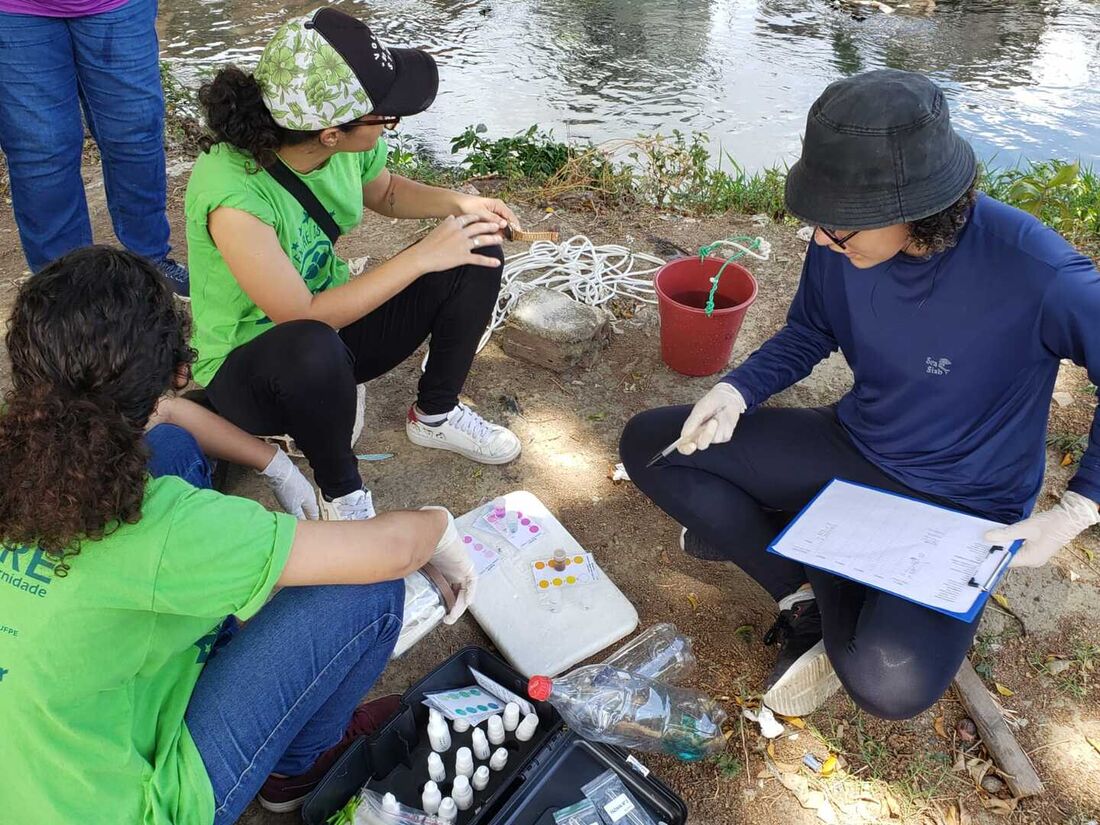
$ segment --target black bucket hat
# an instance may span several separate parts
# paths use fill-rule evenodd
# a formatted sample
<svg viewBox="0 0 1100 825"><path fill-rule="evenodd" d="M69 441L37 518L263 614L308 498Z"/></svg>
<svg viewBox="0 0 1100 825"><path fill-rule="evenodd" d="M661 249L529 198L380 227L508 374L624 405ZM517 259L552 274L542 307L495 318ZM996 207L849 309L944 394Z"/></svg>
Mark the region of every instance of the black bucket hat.
<svg viewBox="0 0 1100 825"><path fill-rule="evenodd" d="M814 103L809 112L801 156L787 174L785 197L788 212L809 224L833 229L864 230L911 222L938 213L958 200L970 188L977 171L975 154L969 144L955 132L951 124L947 102L940 88L921 74L888 69L869 72L832 83Z"/></svg>
<svg viewBox="0 0 1100 825"><path fill-rule="evenodd" d="M391 48L384 45L364 22L332 8L321 8L312 15L290 21L281 26L266 46L253 75L260 87L265 104L278 124L287 129L309 131L340 125L370 114L401 117L417 114L427 109L436 97L439 81L436 63L430 54L419 49Z"/></svg>

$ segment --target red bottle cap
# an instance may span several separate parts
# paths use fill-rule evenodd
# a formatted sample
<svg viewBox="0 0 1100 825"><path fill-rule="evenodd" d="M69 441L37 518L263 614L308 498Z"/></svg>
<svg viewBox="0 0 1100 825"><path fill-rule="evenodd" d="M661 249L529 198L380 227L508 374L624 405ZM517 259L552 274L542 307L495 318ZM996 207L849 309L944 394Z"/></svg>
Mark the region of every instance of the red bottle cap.
<svg viewBox="0 0 1100 825"><path fill-rule="evenodd" d="M528 685L528 691L529 697L537 701L546 701L549 697L552 691L553 682L551 678L544 676L537 675L530 678Z"/></svg>

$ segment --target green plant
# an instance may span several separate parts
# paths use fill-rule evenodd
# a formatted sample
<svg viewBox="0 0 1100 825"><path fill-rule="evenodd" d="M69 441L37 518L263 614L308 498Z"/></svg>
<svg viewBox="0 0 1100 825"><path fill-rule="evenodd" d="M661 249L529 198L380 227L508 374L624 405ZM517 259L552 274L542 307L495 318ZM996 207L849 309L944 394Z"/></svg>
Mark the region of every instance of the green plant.
<svg viewBox="0 0 1100 825"><path fill-rule="evenodd" d="M1092 674L1100 658L1100 645L1075 640L1073 648L1068 656L1049 655L1045 657L1037 654L1029 657L1029 665L1038 673L1048 678L1057 686L1058 690L1079 699L1085 698L1092 685Z"/></svg>
<svg viewBox="0 0 1100 825"><path fill-rule="evenodd" d="M939 795L947 785L955 783L965 783L965 779L952 771L952 758L948 753L940 751L920 751L912 756L905 769L904 774L896 784L900 791L912 801L926 800Z"/></svg>
<svg viewBox="0 0 1100 825"><path fill-rule="evenodd" d="M170 148L178 148L192 151L197 150L199 138L203 132L203 127L199 117L194 93L180 82L175 76L167 62L161 61L159 67L165 103L165 132L166 142Z"/></svg>
<svg viewBox="0 0 1100 825"><path fill-rule="evenodd" d="M1068 434L1050 434L1047 440L1047 445L1069 458L1068 464L1075 465L1079 463L1088 447L1088 435L1077 436Z"/></svg>
<svg viewBox="0 0 1100 825"><path fill-rule="evenodd" d="M415 143L404 133L397 133L397 135L388 139L389 153L387 168L392 172L408 178L432 185L448 186L454 183L456 178L454 169L441 164L423 145Z"/></svg>
<svg viewBox="0 0 1100 825"><path fill-rule="evenodd" d="M1100 178L1091 167L1082 168L1079 162L1071 163L1059 160L1029 161L1027 165L1004 169L984 168L980 177L980 188L996 198L1026 211L1042 220L1088 251L1094 252L1100 249Z"/></svg>
<svg viewBox="0 0 1100 825"><path fill-rule="evenodd" d="M526 179L536 182L543 182L561 170L567 162L576 156L577 150L572 147L554 140L551 133L539 132L537 124L514 136L491 140L482 136L488 131L484 124L467 127L463 133L451 140L451 154L465 153L461 163L474 176L498 175L510 179Z"/></svg>
<svg viewBox="0 0 1100 825"><path fill-rule="evenodd" d="M726 753L718 756L715 761L716 766L719 774L723 779L730 780L734 779L742 773L744 766L741 760L731 754Z"/></svg>
<svg viewBox="0 0 1100 825"><path fill-rule="evenodd" d="M977 634L974 640L970 658L975 671L986 681L993 681L992 665L994 658L994 637L986 634Z"/></svg>
<svg viewBox="0 0 1100 825"><path fill-rule="evenodd" d="M339 809L326 820L327 825L352 825L355 820L355 814L360 803L360 797L357 795L352 797L344 806Z"/></svg>

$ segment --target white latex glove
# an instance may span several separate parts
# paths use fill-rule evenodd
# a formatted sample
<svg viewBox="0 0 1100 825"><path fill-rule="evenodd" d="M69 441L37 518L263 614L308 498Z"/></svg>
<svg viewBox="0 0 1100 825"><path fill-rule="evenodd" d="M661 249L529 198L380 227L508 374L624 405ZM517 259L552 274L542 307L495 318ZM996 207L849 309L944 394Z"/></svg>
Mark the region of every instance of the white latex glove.
<svg viewBox="0 0 1100 825"><path fill-rule="evenodd" d="M713 444L729 442L740 417L747 408L746 401L738 390L728 383L721 382L705 394L695 405L684 424L681 433L681 440L677 450L684 455L690 455L697 450L704 450Z"/></svg>
<svg viewBox="0 0 1100 825"><path fill-rule="evenodd" d="M317 498L314 488L283 450L277 448L276 453L264 470L258 472L270 486L281 506L286 512L300 519L319 519L319 508Z"/></svg>
<svg viewBox="0 0 1100 825"><path fill-rule="evenodd" d="M430 564L440 572L458 590L454 607L444 618L444 624L454 624L474 601L478 577L469 554L456 529L453 517L447 509L439 506L424 506L423 510L441 510L448 514L447 525L443 535L440 539L430 560Z"/></svg>
<svg viewBox="0 0 1100 825"><path fill-rule="evenodd" d="M1100 512L1096 503L1074 491L1066 491L1057 505L1050 509L1008 526L988 531L985 535L985 540L998 545L1008 547L1014 540L1023 539L1024 543L1014 556L1010 566L1038 567L1047 563L1059 549L1066 545L1087 528L1100 522Z"/></svg>

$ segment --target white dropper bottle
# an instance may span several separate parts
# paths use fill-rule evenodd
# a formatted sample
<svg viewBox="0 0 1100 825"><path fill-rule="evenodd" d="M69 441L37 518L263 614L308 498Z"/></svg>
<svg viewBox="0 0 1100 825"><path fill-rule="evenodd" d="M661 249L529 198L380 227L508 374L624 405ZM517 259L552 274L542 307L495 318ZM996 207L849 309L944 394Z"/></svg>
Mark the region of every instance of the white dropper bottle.
<svg viewBox="0 0 1100 825"><path fill-rule="evenodd" d="M425 784L422 794L422 807L426 814L433 815L437 813L442 799L442 794L435 781L430 781Z"/></svg>
<svg viewBox="0 0 1100 825"><path fill-rule="evenodd" d="M437 815L439 819L449 823L453 823L457 820L458 809L453 797L447 796L442 799Z"/></svg>
<svg viewBox="0 0 1100 825"><path fill-rule="evenodd" d="M461 775L456 776L451 791L451 795L460 811L468 810L473 804L473 791L468 777Z"/></svg>
<svg viewBox="0 0 1100 825"><path fill-rule="evenodd" d="M438 753L446 752L451 746L451 734L450 729L443 717L436 709L430 709L427 733L432 750Z"/></svg>

